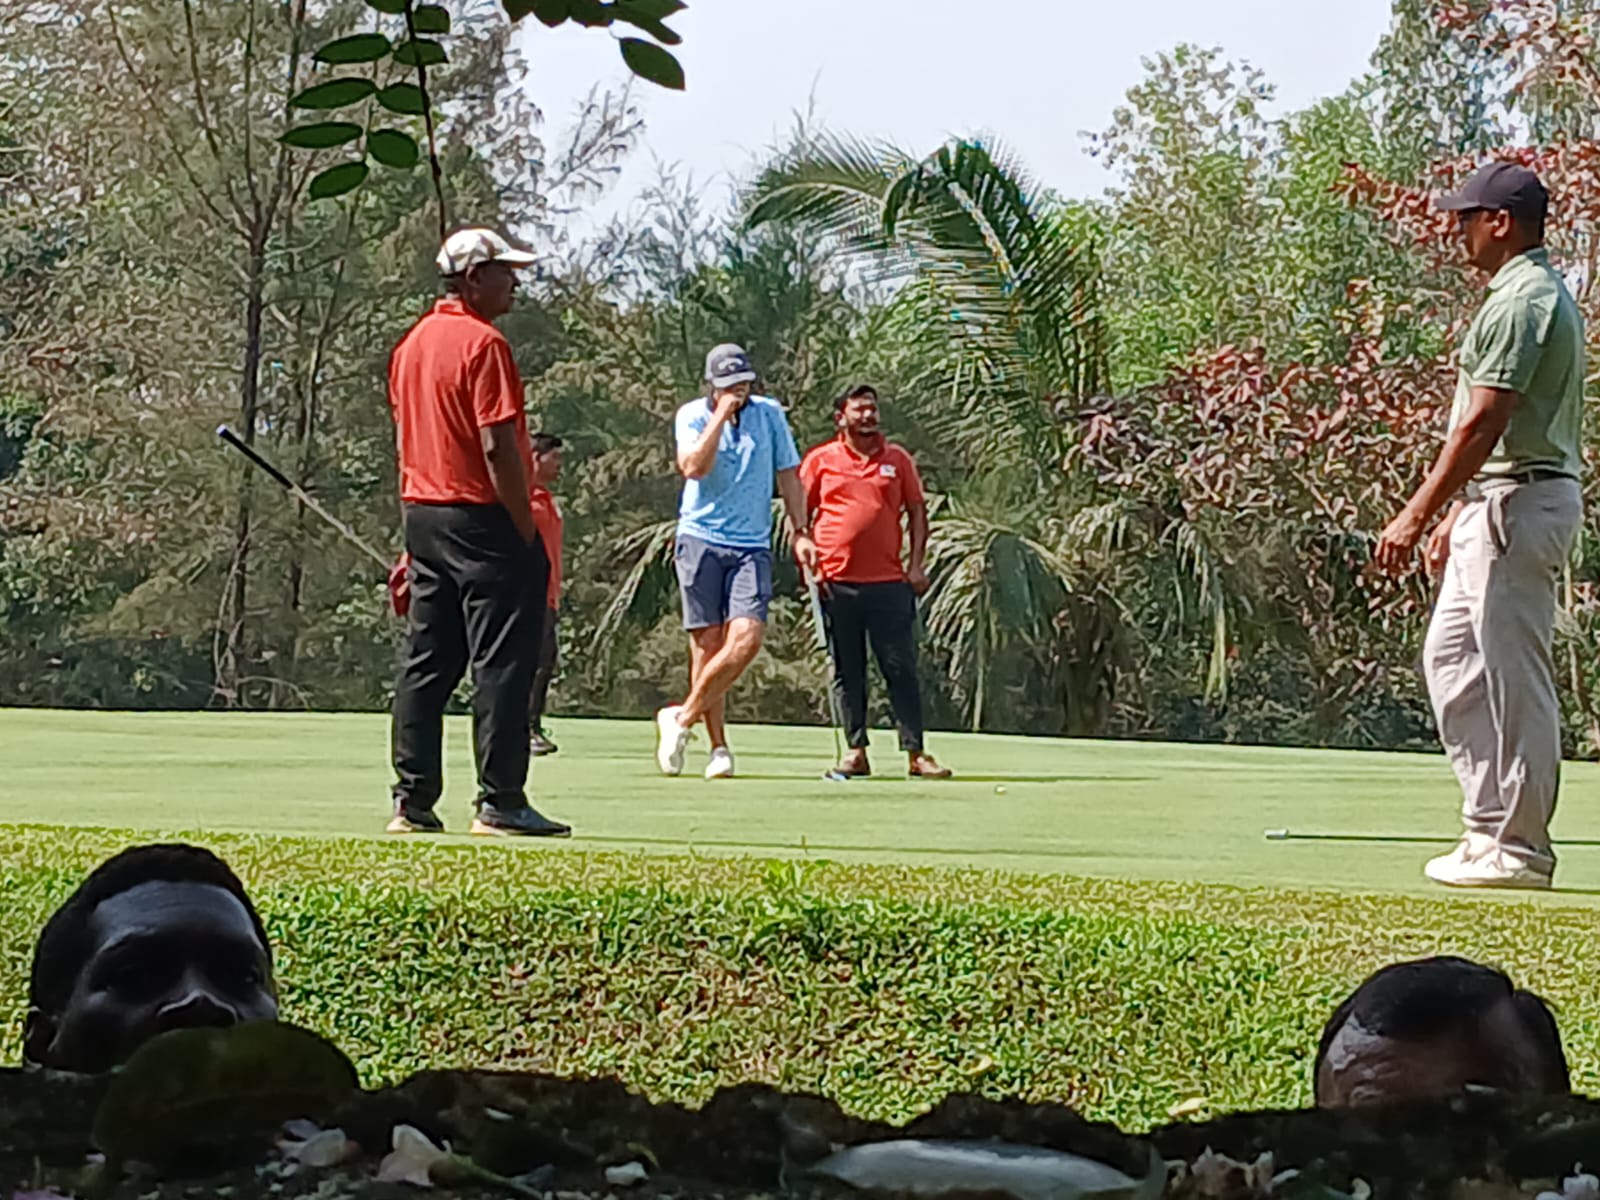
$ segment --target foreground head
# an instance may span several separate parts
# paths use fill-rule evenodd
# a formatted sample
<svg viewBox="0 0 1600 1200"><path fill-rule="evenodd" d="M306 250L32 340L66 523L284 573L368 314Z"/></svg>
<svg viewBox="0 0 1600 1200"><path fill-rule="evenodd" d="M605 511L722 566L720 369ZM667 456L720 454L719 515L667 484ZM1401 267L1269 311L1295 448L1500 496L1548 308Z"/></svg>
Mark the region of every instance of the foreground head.
<svg viewBox="0 0 1600 1200"><path fill-rule="evenodd" d="M746 352L737 344L725 343L715 347L706 355L705 380L708 394L715 405L725 393L733 393L742 401L749 397L757 375Z"/></svg>
<svg viewBox="0 0 1600 1200"><path fill-rule="evenodd" d="M240 881L226 864L204 848L178 844L139 846L124 851L98 866L47 922L36 945L31 973L24 1053L28 1061L61 1070L98 1073L119 1065L150 1037L174 1028L228 1026L247 1020L276 1018L277 1004L270 949L264 929Z"/></svg>
<svg viewBox="0 0 1600 1200"><path fill-rule="evenodd" d="M546 487L552 486L559 477L563 460L563 440L558 436L540 431L531 438L533 462L533 482Z"/></svg>
<svg viewBox="0 0 1600 1200"><path fill-rule="evenodd" d="M459 230L444 241L436 260L448 294L458 297L471 309L487 320L494 320L512 309L518 269L533 265L537 259L533 254L516 248L492 230L475 228Z"/></svg>
<svg viewBox="0 0 1600 1200"><path fill-rule="evenodd" d="M834 408L835 425L840 432L856 438L871 438L880 434L880 419L879 398L874 388L869 385L858 385L835 399Z"/></svg>
<svg viewBox="0 0 1600 1200"><path fill-rule="evenodd" d="M1470 263L1492 273L1518 254L1543 243L1549 195L1534 171L1513 163L1499 162L1480 169L1457 191L1441 197L1437 202L1440 210L1456 212Z"/></svg>
<svg viewBox="0 0 1600 1200"><path fill-rule="evenodd" d="M1313 1078L1318 1107L1353 1107L1457 1094L1472 1085L1521 1094L1559 1094L1571 1090L1567 1064L1555 1020L1542 998L1514 988L1505 973L1461 958L1445 956L1391 965L1372 975L1338 1008L1323 1031Z"/></svg>

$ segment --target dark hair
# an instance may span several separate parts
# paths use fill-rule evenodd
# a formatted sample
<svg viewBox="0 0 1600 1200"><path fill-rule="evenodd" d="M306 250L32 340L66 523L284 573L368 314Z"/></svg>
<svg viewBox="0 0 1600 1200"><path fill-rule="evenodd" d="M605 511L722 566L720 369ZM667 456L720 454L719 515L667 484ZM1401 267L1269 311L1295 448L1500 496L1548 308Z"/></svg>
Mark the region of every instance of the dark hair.
<svg viewBox="0 0 1600 1200"><path fill-rule="evenodd" d="M861 384L854 386L837 397L834 402L834 412L836 416L842 414L849 402L854 399L869 397L875 401L879 400L878 392L870 385Z"/></svg>
<svg viewBox="0 0 1600 1200"><path fill-rule="evenodd" d="M186 844L152 844L128 848L97 866L46 923L35 947L29 985L29 1006L50 1014L61 1012L70 998L77 978L91 952L89 923L95 909L103 902L147 882L199 883L219 887L239 899L270 962L271 946L262 923L244 887L230 867L208 849Z"/></svg>
<svg viewBox="0 0 1600 1200"><path fill-rule="evenodd" d="M1388 965L1368 977L1336 1010L1322 1031L1313 1071L1315 1080L1336 1036L1352 1019L1372 1035L1418 1042L1473 1023L1495 1005L1510 1001L1522 1026L1537 1047L1546 1084L1550 1091L1570 1091L1570 1076L1556 1021L1545 1001L1533 993L1514 988L1505 972L1455 956L1436 957Z"/></svg>
<svg viewBox="0 0 1600 1200"><path fill-rule="evenodd" d="M560 449L563 445L563 439L556 435L541 431L532 435L531 442L533 452L537 454L544 454L556 449Z"/></svg>

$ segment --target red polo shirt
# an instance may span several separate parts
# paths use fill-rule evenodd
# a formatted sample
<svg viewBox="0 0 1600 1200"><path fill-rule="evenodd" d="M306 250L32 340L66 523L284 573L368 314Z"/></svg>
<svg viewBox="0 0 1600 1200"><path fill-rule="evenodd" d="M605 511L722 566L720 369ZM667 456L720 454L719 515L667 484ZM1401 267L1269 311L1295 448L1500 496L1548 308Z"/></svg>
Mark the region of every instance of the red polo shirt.
<svg viewBox="0 0 1600 1200"><path fill-rule="evenodd" d="M562 580L562 556L563 518L554 496L546 487L534 483L530 488L530 501L534 522L539 531L550 565L549 585L547 595L547 608L558 609Z"/></svg>
<svg viewBox="0 0 1600 1200"><path fill-rule="evenodd" d="M923 488L914 460L900 447L885 440L877 452L861 457L842 436L809 451L800 465L800 477L806 492L807 510L814 514L813 537L819 553L819 574L823 579L849 583L903 582L901 514L906 507L925 503Z"/></svg>
<svg viewBox="0 0 1600 1200"><path fill-rule="evenodd" d="M521 381L505 336L456 297L445 297L412 328L392 352L389 367L389 397L396 428L402 500L409 502L439 504L494 504L498 502L482 448L480 429L514 421L526 468L531 472L532 458L524 411Z"/></svg>

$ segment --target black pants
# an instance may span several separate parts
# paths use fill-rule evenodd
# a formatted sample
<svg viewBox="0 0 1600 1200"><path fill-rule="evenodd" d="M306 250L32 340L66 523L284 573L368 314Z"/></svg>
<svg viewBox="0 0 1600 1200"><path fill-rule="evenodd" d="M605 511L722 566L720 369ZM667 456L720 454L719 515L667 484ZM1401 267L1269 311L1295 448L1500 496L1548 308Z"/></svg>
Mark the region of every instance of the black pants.
<svg viewBox="0 0 1600 1200"><path fill-rule="evenodd" d="M528 700L544 621L549 562L542 543L525 544L503 506L407 504L404 513L405 541L411 557L411 605L394 700L392 743L396 775L395 800L413 810L432 810L442 792L443 713L452 694L470 664L473 686L473 737L479 788L478 803L509 812L525 805L529 759Z"/></svg>
<svg viewBox="0 0 1600 1200"><path fill-rule="evenodd" d="M833 685L851 748L865 748L868 744L867 677L867 646L868 640L886 681L902 750L920 752L924 745L923 713L917 673L916 630L916 598L909 584L902 582L855 584L832 582L823 587L823 604L835 666Z"/></svg>
<svg viewBox="0 0 1600 1200"><path fill-rule="evenodd" d="M529 711L530 725L535 732L542 733L549 688L553 680L558 664L558 639L557 635L558 611L547 607L533 682Z"/></svg>

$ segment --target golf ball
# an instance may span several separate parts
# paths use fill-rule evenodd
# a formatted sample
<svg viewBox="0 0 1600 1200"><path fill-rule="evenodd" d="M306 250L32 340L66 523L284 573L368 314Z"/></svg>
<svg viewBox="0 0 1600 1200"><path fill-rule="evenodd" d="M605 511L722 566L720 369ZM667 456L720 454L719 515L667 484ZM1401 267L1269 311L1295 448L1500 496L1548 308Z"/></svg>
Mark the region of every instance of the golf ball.
<svg viewBox="0 0 1600 1200"><path fill-rule="evenodd" d="M994 790L996 795L1002 795L1006 794L1007 789L1003 786L996 786Z"/></svg>

